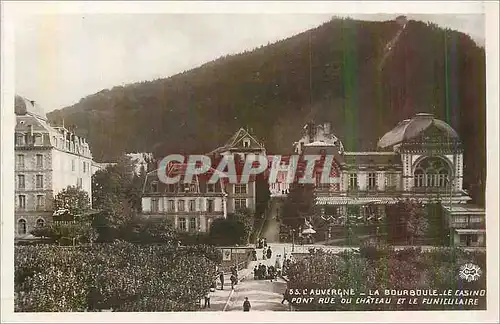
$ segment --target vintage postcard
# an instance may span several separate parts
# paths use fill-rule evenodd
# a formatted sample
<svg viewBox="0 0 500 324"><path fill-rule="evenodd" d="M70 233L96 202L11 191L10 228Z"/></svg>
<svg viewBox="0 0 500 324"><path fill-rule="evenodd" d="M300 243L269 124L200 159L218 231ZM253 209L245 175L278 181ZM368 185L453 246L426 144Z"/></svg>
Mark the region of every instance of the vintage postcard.
<svg viewBox="0 0 500 324"><path fill-rule="evenodd" d="M415 3L367 2L155 2L87 2L18 3L2 2L2 322L304 322L419 322L498 321L498 79L498 3L478 2Z"/></svg>

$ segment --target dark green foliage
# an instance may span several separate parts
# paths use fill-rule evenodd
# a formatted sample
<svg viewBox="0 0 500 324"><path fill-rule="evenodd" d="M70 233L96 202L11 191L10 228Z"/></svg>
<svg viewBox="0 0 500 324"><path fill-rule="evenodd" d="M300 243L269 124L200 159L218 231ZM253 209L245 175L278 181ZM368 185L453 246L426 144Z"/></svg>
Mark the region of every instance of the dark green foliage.
<svg viewBox="0 0 500 324"><path fill-rule="evenodd" d="M290 191L283 205L281 216L282 223L290 227L290 228L298 230L298 227L304 224L304 219L312 216L314 212L313 208L314 202L314 186L307 184L296 184L290 188Z"/></svg>
<svg viewBox="0 0 500 324"><path fill-rule="evenodd" d="M378 70L386 45L396 34L400 26L395 21L373 22L335 19L317 28L252 51L225 57L169 78L117 87L88 96L73 106L52 112L48 116L54 122L64 121L77 125L77 132L88 139L94 156L99 161L112 161L125 152L138 151L152 151L158 156L174 153L195 153L208 152L224 143L240 126L252 127L271 153L289 153L294 140L299 138L302 127L307 120L314 118L318 122L331 120L334 132L344 143L347 150L374 150L378 139L400 121L420 112L430 112L447 122L459 133L464 144L464 184L478 203L483 203L486 174L486 152L485 51L464 34L411 20L385 62L382 70Z"/></svg>
<svg viewBox="0 0 500 324"><path fill-rule="evenodd" d="M451 289L454 295L456 290L477 290L486 289L486 256L484 252L468 252L453 249L426 251L412 248L396 251L384 246L363 246L359 254L351 252L346 252L339 254L332 254L321 251L313 253L306 257L292 264L288 272L289 281L288 288L293 289L326 289L332 287L336 289L353 289L356 295L345 298L352 298L352 304L341 304L337 295L336 304L319 304L317 295L314 303L293 305L300 311L323 310L335 311L346 310L435 310L486 309L486 297L477 297L480 305L425 305L421 303L417 305L402 304L397 306L395 299L398 297L393 297L391 304L356 304L356 299L367 297L359 294L379 290L380 296L372 297L384 297L384 289L414 290L419 289L436 289L440 292ZM469 282L458 277L460 267L466 263L472 263L478 265L483 271L478 280ZM450 298L460 298L455 295Z"/></svg>
<svg viewBox="0 0 500 324"><path fill-rule="evenodd" d="M216 264L221 258L220 252L211 247L203 246L184 248L179 248L169 245L137 245L121 242L110 244L98 244L74 247L42 246L41 245L16 247L15 254L15 310L21 312L70 312L93 311L101 309L111 309L115 311L193 311L199 309L199 301L212 283L215 273Z"/></svg>

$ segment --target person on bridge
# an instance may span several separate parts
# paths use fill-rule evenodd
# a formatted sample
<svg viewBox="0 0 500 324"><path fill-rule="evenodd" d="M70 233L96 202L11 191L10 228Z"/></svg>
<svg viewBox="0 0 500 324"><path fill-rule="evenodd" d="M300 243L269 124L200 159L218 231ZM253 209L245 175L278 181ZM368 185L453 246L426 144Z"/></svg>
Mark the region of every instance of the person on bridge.
<svg viewBox="0 0 500 324"><path fill-rule="evenodd" d="M219 277L221 284L221 290L223 290L224 284L224 273L222 270L219 275Z"/></svg>
<svg viewBox="0 0 500 324"><path fill-rule="evenodd" d="M245 300L243 304L243 310L244 312L248 312L250 311L251 305L248 299L248 297L245 297Z"/></svg>
<svg viewBox="0 0 500 324"><path fill-rule="evenodd" d="M270 247L268 247L266 254L267 252L267 259L270 259L272 255L272 252Z"/></svg>

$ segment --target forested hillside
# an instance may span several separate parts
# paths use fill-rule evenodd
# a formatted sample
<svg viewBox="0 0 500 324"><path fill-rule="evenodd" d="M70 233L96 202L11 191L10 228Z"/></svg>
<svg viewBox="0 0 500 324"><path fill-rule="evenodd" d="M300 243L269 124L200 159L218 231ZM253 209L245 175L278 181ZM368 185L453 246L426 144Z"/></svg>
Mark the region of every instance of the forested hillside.
<svg viewBox="0 0 500 324"><path fill-rule="evenodd" d="M465 184L475 196L484 188L486 167L485 139L485 53L467 35L421 22L410 21L395 44L385 47L402 27L394 21L375 22L335 19L316 28L273 44L240 54L225 57L172 77L105 90L82 99L78 104L50 113L49 118L54 122L60 122L63 116L66 124L74 124L78 134L88 138L96 161L111 161L122 153L137 151L163 155L175 152L207 152L222 144L240 127L250 127L271 153L290 152L305 122L313 118L316 122L331 121L334 132L343 142L347 150L375 150L378 139L398 122L418 112L430 112L451 124L460 135L465 147ZM383 55L387 56L380 70Z"/></svg>

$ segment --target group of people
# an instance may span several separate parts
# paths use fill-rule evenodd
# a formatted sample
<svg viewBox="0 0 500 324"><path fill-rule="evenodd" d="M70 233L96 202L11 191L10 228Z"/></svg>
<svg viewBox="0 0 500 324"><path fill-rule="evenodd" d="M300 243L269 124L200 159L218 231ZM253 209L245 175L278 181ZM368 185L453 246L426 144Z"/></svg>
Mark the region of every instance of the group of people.
<svg viewBox="0 0 500 324"><path fill-rule="evenodd" d="M277 278L280 274L278 269L277 269L273 266L268 266L261 264L258 265L260 266L255 266L254 269L254 280L264 280L264 279L272 281L277 279Z"/></svg>
<svg viewBox="0 0 500 324"><path fill-rule="evenodd" d="M267 239L265 238L259 238L257 241L257 248L259 248L259 249L267 247Z"/></svg>

